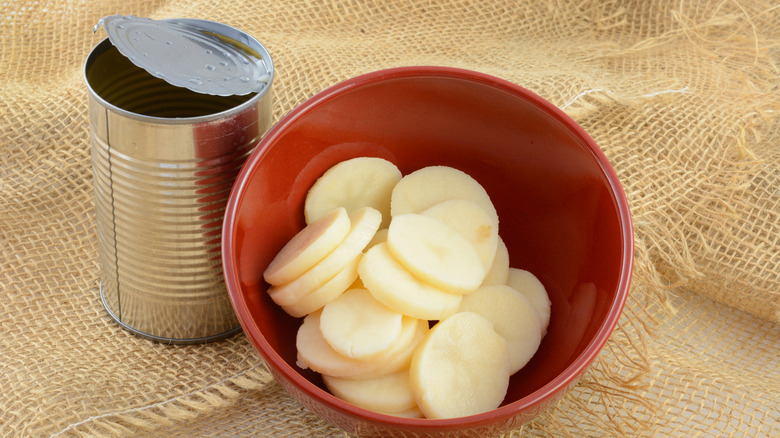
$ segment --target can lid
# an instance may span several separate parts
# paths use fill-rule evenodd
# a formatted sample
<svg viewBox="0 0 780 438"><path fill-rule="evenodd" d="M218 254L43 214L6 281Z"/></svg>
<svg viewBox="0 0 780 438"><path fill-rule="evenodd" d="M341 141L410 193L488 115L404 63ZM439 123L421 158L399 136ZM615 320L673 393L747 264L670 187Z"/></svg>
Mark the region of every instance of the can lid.
<svg viewBox="0 0 780 438"><path fill-rule="evenodd" d="M175 86L187 88L198 93L223 96L242 95L260 91L271 83L272 65L269 58L266 63L262 54L247 44L247 36L226 25L203 20L180 19L176 20L155 20L135 16L113 15L102 18L94 28L94 32L103 26L111 42L121 53L137 66ZM237 35L226 35L225 29L232 29ZM235 38L242 35L246 38Z"/></svg>

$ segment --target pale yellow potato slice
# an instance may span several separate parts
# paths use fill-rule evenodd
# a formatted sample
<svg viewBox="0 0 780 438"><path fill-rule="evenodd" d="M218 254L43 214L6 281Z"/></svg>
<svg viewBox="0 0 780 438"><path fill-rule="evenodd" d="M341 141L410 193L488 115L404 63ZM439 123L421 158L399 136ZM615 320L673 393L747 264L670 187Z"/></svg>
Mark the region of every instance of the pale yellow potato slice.
<svg viewBox="0 0 780 438"><path fill-rule="evenodd" d="M484 285L495 284L506 284L509 275L510 263L508 250L503 239L499 236L495 255L492 264L485 277L482 284Z"/></svg>
<svg viewBox="0 0 780 438"><path fill-rule="evenodd" d="M404 176L396 185L392 192L391 203L391 215L395 216L407 213L420 213L436 204L453 199L464 199L474 202L482 208L494 221L495 226L498 227L498 216L494 206L483 186L467 173L448 166L430 166L415 171Z"/></svg>
<svg viewBox="0 0 780 438"><path fill-rule="evenodd" d="M380 366L372 370L352 377L356 379L374 378L392 373L409 368L413 355L417 347L429 330L429 322L425 320L404 316L403 322L404 328L398 341L388 350L380 356L371 360L382 362Z"/></svg>
<svg viewBox="0 0 780 438"><path fill-rule="evenodd" d="M415 277L392 257L385 243L380 243L367 251L362 258L358 268L358 272L363 285L374 297L378 301L400 313L417 318L428 320L442 320L458 311L462 296L444 291L428 284Z"/></svg>
<svg viewBox="0 0 780 438"><path fill-rule="evenodd" d="M348 212L363 207L371 207L381 212L383 217L383 228L388 225L390 218L390 203L392 191L396 184L402 177L401 173L394 164L384 159L373 157L359 157L340 162L329 169L317 180L309 190L304 205L304 215L307 223L312 223L331 210L338 207L344 207Z"/></svg>
<svg viewBox="0 0 780 438"><path fill-rule="evenodd" d="M424 210L422 214L439 220L448 225L472 244L476 249L486 271L490 270L497 251L498 241L498 228L493 220L483 208L471 201L460 199L455 199L442 202Z"/></svg>
<svg viewBox="0 0 780 438"><path fill-rule="evenodd" d="M393 217L388 230L387 247L394 258L415 276L425 282L448 292L461 294L468 293L476 289L484 279L486 271L474 246L451 227L436 219L420 214L404 214Z"/></svg>
<svg viewBox="0 0 780 438"><path fill-rule="evenodd" d="M380 366L380 362L372 361L362 361L345 357L337 352L325 341L319 328L321 311L317 311L306 316L296 335L296 345L298 353L298 365L304 368L309 368L319 373L343 377L354 376L367 373Z"/></svg>
<svg viewBox="0 0 780 438"><path fill-rule="evenodd" d="M324 338L333 349L344 356L363 360L375 357L388 349L399 336L402 328L402 314L389 308L376 300L366 289L350 289L323 307L320 318L320 329Z"/></svg>
<svg viewBox="0 0 780 438"><path fill-rule="evenodd" d="M323 381L332 394L358 407L377 412L400 412L410 410L417 407L412 394L409 378L409 370L406 368L397 372L375 378L358 380L322 375Z"/></svg>
<svg viewBox="0 0 780 438"><path fill-rule="evenodd" d="M508 388L510 373L508 351L504 338L495 331L489 321L480 315L472 312L461 312L437 323L419 345L413 357L410 368L410 381L415 401L426 418L435 419L460 417L478 414L497 408L505 397Z"/></svg>
<svg viewBox="0 0 780 438"><path fill-rule="evenodd" d="M358 278L357 268L362 256L358 256L333 278L311 293L302 297L296 302L287 306L282 306L283 310L294 317L301 317L320 309L338 297L344 292L353 286Z"/></svg>
<svg viewBox="0 0 780 438"><path fill-rule="evenodd" d="M528 300L536 311L540 319L543 337L546 333L549 325L551 313L551 302L544 286L535 275L528 271L515 268L509 268L508 277L506 284L524 295Z"/></svg>
<svg viewBox="0 0 780 438"><path fill-rule="evenodd" d="M270 285L279 285L292 281L326 257L332 251L345 239L351 228L350 220L347 211L343 208L336 208L324 214L316 221L311 223L293 237L276 255L264 272L264 278Z"/></svg>
<svg viewBox="0 0 780 438"><path fill-rule="evenodd" d="M396 341L382 354L370 360L361 360L347 357L340 354L332 348L324 338L320 329L320 319L321 311L316 311L306 316L296 335L296 345L298 353L298 365L303 368L309 368L324 375L352 378L370 378L396 372L408 366L415 348L427 331L427 322L409 317L403 317L401 334Z"/></svg>
<svg viewBox="0 0 780 438"><path fill-rule="evenodd" d="M480 288L463 298L460 309L461 312L474 312L484 317L492 323L494 330L505 339L509 354L511 375L519 370L528 362L538 349L541 341L541 323L537 314L530 302L521 293L506 285L487 285Z"/></svg>
<svg viewBox="0 0 780 438"><path fill-rule="evenodd" d="M281 306L288 306L298 301L302 297L312 293L338 274L351 262L358 257L379 228L382 213L370 207L365 207L353 211L349 214L351 229L346 238L331 252L325 258L291 282L281 285L269 287L268 293L274 302Z"/></svg>

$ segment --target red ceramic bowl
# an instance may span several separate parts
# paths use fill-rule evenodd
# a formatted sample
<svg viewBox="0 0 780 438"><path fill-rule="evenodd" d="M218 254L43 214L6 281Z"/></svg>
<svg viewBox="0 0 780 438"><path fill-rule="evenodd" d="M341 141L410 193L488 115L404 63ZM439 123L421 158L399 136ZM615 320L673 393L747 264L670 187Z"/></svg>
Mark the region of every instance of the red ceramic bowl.
<svg viewBox="0 0 780 438"><path fill-rule="evenodd" d="M633 236L628 205L615 172L598 146L573 120L549 102L515 84L480 73L444 67L406 67L373 72L335 85L310 98L275 125L257 146L237 178L226 209L223 233L223 266L228 291L242 328L281 385L299 402L324 419L350 433L368 436L487 436L504 432L532 419L567 392L600 351L615 327L628 293L633 257ZM297 368L295 339L300 320L288 316L268 298L262 273L280 248L304 226L303 205L307 191L324 171L339 161L360 156L382 157L395 163L404 174L429 165L447 165L463 170L480 182L491 196L500 217L499 232L509 249L511 266L532 271L546 287L553 306L549 330L533 360L511 378L507 396L500 407L484 414L445 420L407 419L378 414L358 408L329 394L317 374Z"/></svg>

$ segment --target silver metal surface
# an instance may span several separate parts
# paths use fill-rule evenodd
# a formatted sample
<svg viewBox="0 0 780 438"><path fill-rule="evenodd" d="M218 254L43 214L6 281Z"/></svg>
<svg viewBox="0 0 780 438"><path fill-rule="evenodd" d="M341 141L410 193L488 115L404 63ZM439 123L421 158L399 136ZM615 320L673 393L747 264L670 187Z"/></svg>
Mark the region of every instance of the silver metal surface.
<svg viewBox="0 0 780 438"><path fill-rule="evenodd" d="M155 20L133 16L113 15L102 18L92 31L96 31L102 26L114 46L135 65L175 86L187 88L198 93L226 96L260 92L271 82L270 57L263 47L254 49L247 35L229 26L205 20ZM230 39L230 43L226 44L225 37Z"/></svg>
<svg viewBox="0 0 780 438"><path fill-rule="evenodd" d="M224 210L234 180L249 153L271 125L271 80L261 92L242 96L220 96L201 94L188 89L174 86L134 65L106 39L93 49L85 64L85 80L87 85L102 299L110 315L125 328L145 337L164 342L177 343L207 342L236 332L239 328L226 291L222 272L220 243ZM255 51L266 51L257 41Z"/></svg>

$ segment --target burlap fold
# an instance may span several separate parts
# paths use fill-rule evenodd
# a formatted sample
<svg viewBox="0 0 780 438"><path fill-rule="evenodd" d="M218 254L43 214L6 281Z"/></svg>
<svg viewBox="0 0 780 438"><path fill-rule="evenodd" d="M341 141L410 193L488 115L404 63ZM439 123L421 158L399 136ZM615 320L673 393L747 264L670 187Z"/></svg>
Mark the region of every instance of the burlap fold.
<svg viewBox="0 0 780 438"><path fill-rule="evenodd" d="M771 1L535 1L244 1L12 1L0 4L0 367L0 436L338 436L343 434L301 407L280 389L243 335L207 345L171 346L152 343L123 331L108 317L99 300L97 255L83 68L88 52L105 34L91 32L100 17L114 13L159 18L206 18L235 26L257 37L271 51L278 74L274 85L275 121L322 88L362 73L402 65L447 65L485 72L522 85L563 108L597 141L617 170L631 205L636 237L635 269L626 310L606 347L572 392L552 409L507 436L780 436L780 190L780 6Z"/></svg>

